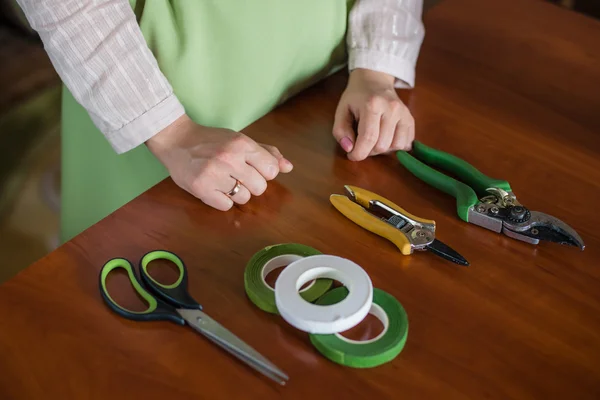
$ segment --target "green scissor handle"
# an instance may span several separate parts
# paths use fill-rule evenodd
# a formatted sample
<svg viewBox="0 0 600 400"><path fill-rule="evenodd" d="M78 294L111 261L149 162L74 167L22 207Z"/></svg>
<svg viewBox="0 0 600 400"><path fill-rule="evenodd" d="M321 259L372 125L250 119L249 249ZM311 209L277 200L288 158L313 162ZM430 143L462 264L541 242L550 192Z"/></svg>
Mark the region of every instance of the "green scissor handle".
<svg viewBox="0 0 600 400"><path fill-rule="evenodd" d="M428 147L420 142L413 141L413 151L414 157L405 151L400 151L396 153L398 159L407 169L420 179L452 196L457 199L457 214L463 220L468 222L469 209L478 202L478 194L483 197L487 193L487 189L493 187L511 191L509 183L505 181L491 178L483 174L472 165L457 157L448 153ZM460 182L453 178L443 174L427 165L429 164L452 173L465 182Z"/></svg>
<svg viewBox="0 0 600 400"><path fill-rule="evenodd" d="M143 256L140 262L140 273L142 280L146 286L150 288L155 295L160 299L177 308L202 310L202 306L188 294L188 275L186 267L182 260L175 254L171 252L163 250L155 250L149 252ZM149 275L147 269L150 262L160 259L166 260L175 264L179 271L179 278L172 284L166 285L158 282Z"/></svg>
<svg viewBox="0 0 600 400"><path fill-rule="evenodd" d="M102 297L112 311L125 318L136 321L156 321L160 320L173 322L181 325L185 325L185 320L178 314L172 306L156 298L143 288L135 275L132 265L127 259L121 258L114 258L105 263L100 273L99 285ZM142 311L136 311L130 310L118 304L111 296L108 291L106 282L110 273L120 268L124 269L127 272L130 282L137 293L147 302L148 306L146 310Z"/></svg>
<svg viewBox="0 0 600 400"><path fill-rule="evenodd" d="M203 309L187 292L187 270L182 260L176 254L163 250L156 250L148 253L141 258L139 270L144 287L138 280L130 262L122 257L109 260L103 267L100 274L100 290L103 298L111 309L123 317L138 321L168 320L181 325L185 324L185 319L175 310L180 309ZM119 268L124 268L135 291L148 303L148 309L138 312L129 310L117 303L108 292L106 282L110 273ZM159 258L173 262L179 269L179 276L176 282L168 285L158 282L148 274L147 269L150 262Z"/></svg>

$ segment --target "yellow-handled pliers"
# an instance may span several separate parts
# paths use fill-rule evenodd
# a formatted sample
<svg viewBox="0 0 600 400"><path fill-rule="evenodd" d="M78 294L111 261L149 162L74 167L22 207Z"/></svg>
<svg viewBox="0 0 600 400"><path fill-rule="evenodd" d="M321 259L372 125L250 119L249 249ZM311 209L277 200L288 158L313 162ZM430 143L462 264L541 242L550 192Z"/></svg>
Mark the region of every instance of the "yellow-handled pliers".
<svg viewBox="0 0 600 400"><path fill-rule="evenodd" d="M353 222L367 230L389 240L405 255L409 255L416 251L429 251L441 257L461 265L468 266L468 261L456 251L435 238L435 232L436 226L435 221L425 219L412 215L397 205L381 196L367 190L353 186L344 185L347 195L334 194L330 195L330 201L336 209Z"/></svg>

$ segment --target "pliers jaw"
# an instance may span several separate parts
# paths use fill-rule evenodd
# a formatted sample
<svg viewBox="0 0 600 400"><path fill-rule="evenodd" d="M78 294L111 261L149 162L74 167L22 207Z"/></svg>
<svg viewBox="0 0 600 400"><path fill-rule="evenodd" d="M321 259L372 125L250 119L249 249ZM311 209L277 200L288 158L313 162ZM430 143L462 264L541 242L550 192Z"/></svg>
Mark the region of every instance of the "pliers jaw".
<svg viewBox="0 0 600 400"><path fill-rule="evenodd" d="M469 212L469 222L506 235L506 236L532 244L538 244L541 240L574 246L584 250L585 244L575 230L559 219L544 213L530 210L519 203L513 193L499 188L491 188L487 191L493 194L483 197Z"/></svg>

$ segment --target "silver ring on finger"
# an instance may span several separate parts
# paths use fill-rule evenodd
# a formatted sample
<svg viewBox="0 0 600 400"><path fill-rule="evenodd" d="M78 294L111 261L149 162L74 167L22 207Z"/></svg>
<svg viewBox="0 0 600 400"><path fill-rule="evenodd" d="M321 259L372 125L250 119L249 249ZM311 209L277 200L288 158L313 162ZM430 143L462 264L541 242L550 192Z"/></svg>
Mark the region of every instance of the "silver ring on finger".
<svg viewBox="0 0 600 400"><path fill-rule="evenodd" d="M236 179L236 184L233 189L228 192L227 195L231 197L238 193L241 187L241 185L240 181Z"/></svg>

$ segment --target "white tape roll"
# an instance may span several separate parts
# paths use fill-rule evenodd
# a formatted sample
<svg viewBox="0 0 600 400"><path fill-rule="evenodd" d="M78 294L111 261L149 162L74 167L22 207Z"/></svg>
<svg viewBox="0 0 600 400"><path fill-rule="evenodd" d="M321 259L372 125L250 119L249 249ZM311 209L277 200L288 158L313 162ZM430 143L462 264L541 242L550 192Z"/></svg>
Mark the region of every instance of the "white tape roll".
<svg viewBox="0 0 600 400"><path fill-rule="evenodd" d="M288 265L278 277L275 284L275 301L279 314L291 325L302 331L317 334L330 334L342 332L359 324L367 315L372 305L373 291L372 283L367 273L357 264L344 258L330 255L314 255L295 261ZM305 283L317 278L327 278L339 281L348 289L349 293L344 300L338 303L326 306L312 304L303 299L299 294L299 290Z"/></svg>

